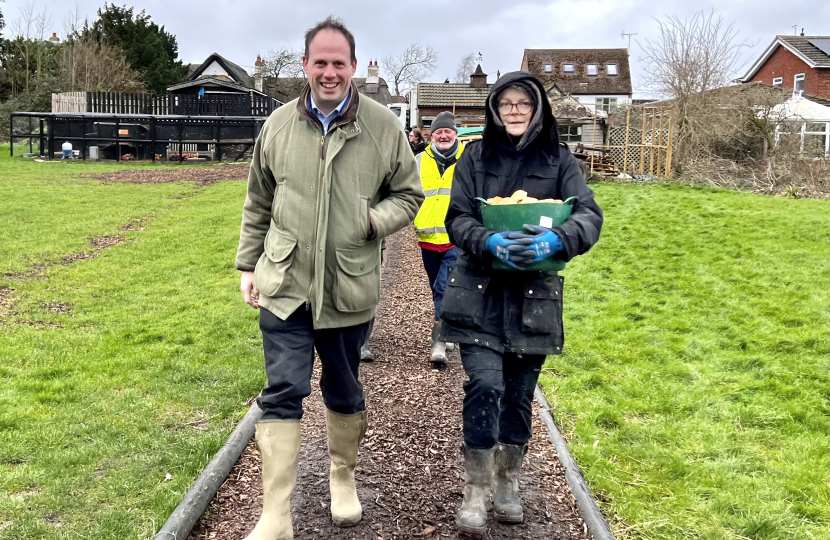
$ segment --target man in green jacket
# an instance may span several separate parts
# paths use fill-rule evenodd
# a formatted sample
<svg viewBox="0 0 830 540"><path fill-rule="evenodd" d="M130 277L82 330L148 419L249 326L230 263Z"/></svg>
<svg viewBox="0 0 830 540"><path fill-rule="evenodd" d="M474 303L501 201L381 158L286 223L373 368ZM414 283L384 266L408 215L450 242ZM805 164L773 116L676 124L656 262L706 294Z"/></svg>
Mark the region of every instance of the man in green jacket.
<svg viewBox="0 0 830 540"><path fill-rule="evenodd" d="M367 427L364 393L358 377L360 350L379 299L381 239L410 224L424 198L416 166L405 134L387 108L359 95L351 80L356 68L354 37L339 20L330 17L306 32L303 65L309 82L302 96L275 111L266 122L256 142L249 176L236 267L242 271L241 290L246 302L259 310L268 384L256 401L264 413L255 433L263 464L263 514L247 540L272 540L293 538L289 501L295 482L303 399L310 394L315 348L322 364L321 389L325 406L330 458L331 517L337 526L353 526L363 518L354 478L358 447Z"/></svg>

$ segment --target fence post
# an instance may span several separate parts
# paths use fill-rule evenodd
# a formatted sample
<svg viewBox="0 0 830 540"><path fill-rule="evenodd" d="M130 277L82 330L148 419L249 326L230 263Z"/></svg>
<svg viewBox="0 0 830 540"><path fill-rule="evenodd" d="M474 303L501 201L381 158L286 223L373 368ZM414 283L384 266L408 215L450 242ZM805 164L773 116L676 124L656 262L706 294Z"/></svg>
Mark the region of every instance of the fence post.
<svg viewBox="0 0 830 540"><path fill-rule="evenodd" d="M9 119L10 135L10 157L14 157L13 149L14 141L14 125L13 123L14 119L14 115L10 113Z"/></svg>
<svg viewBox="0 0 830 540"><path fill-rule="evenodd" d="M216 120L216 133L215 140L216 138L215 154L216 154L215 158L217 162L221 161L222 156L221 145L221 118Z"/></svg>

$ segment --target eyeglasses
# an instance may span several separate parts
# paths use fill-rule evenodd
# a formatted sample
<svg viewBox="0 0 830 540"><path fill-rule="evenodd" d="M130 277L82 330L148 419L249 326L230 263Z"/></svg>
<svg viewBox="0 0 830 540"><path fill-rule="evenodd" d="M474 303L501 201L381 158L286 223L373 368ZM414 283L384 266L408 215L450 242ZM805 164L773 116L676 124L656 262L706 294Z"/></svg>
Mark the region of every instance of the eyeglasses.
<svg viewBox="0 0 830 540"><path fill-rule="evenodd" d="M500 102L498 105L498 110L500 114L505 115L510 114L515 106L519 114L528 114L533 108L533 104L529 102L522 102L514 104L507 102Z"/></svg>

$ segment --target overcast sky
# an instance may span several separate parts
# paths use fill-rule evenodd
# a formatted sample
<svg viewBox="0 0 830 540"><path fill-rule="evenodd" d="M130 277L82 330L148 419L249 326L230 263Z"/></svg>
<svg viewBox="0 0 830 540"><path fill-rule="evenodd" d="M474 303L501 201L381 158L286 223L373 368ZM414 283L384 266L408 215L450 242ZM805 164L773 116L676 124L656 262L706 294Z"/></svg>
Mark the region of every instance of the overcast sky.
<svg viewBox="0 0 830 540"><path fill-rule="evenodd" d="M416 2L389 2L313 0L276 1L270 0L137 0L127 4L143 10L177 37L181 59L187 63L200 63L214 51L252 71L256 55L284 47L301 48L305 30L330 14L339 15L357 38L358 75L365 75L368 61L401 52L412 42L433 46L439 56L439 67L429 80L441 82L453 78L460 59L470 53L483 54L482 68L494 79L497 69L503 73L519 69L524 48L627 48L629 39L621 37L622 32L638 34L631 38L631 63L635 97L649 97L640 80L643 51L638 42L658 37L656 18L691 16L696 11L714 8L739 31L738 40L754 45L744 56L754 60L778 34L794 34L793 25L811 35L830 35L830 2L824 0L730 0L723 2L676 0L478 0L472 3L455 0L420 0ZM6 18L8 36L24 5L33 3L37 12L46 9L52 20L52 31L63 37L64 20L71 10L93 20L103 0L5 0L0 6Z"/></svg>

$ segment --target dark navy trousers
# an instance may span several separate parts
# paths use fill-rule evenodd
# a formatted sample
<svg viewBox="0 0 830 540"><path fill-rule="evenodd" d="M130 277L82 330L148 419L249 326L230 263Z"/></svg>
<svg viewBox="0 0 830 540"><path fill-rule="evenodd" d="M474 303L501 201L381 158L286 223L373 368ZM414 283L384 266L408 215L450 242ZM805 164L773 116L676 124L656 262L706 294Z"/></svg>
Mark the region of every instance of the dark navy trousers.
<svg viewBox="0 0 830 540"><path fill-rule="evenodd" d="M329 410L348 416L365 410L365 397L358 376L360 361L360 348L368 333L369 322L349 327L317 330L313 328L312 310L302 306L284 321L266 309L260 308L260 328L262 332L266 371L268 380L267 386L258 398L257 403L263 411L262 420L285 419L300 419L303 413L302 400L311 394L311 382L315 348L320 359L322 368L320 386L324 403Z"/></svg>
<svg viewBox="0 0 830 540"><path fill-rule="evenodd" d="M440 320L441 314L441 307L447 281L447 277L450 269L455 268L459 249L455 247L445 252L440 252L421 248L423 262L429 281L432 292L435 314L435 321Z"/></svg>
<svg viewBox="0 0 830 540"><path fill-rule="evenodd" d="M532 433L532 403L535 387L546 355L524 355L520 357L511 353L500 353L494 350L476 345L460 344L462 364L469 379L462 384L465 394L463 405L463 429L465 444L469 447L477 449L490 449L498 442L513 445L523 445L529 441Z"/></svg>

